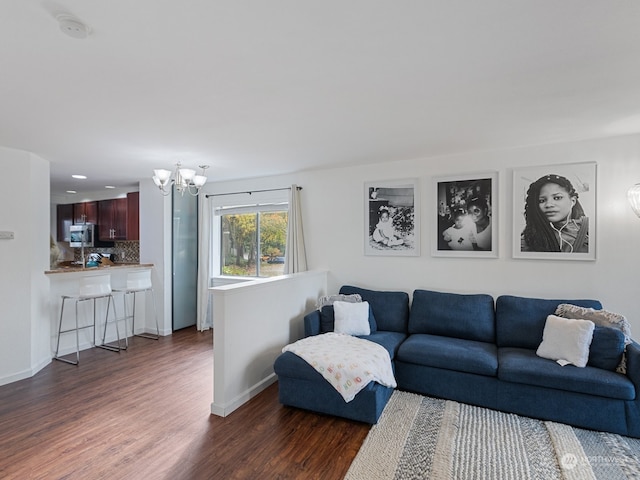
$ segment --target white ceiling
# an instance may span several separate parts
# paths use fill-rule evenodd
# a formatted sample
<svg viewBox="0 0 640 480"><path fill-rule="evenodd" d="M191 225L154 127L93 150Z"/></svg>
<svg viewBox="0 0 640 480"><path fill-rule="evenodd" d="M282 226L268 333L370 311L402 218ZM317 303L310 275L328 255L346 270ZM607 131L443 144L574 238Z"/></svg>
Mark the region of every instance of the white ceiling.
<svg viewBox="0 0 640 480"><path fill-rule="evenodd" d="M50 161L53 195L73 187L79 191L96 190L107 184L126 186L150 176L152 168L171 168L178 159L190 167L208 163L210 179L231 179L285 173L329 166L438 156L445 154L640 132L640 2L629 0L220 0L59 0L1 0L0 5L0 145L30 151ZM90 36L82 41L63 35L54 16L61 12L74 15L93 28ZM84 173L90 178L82 184L69 178L72 173Z"/></svg>

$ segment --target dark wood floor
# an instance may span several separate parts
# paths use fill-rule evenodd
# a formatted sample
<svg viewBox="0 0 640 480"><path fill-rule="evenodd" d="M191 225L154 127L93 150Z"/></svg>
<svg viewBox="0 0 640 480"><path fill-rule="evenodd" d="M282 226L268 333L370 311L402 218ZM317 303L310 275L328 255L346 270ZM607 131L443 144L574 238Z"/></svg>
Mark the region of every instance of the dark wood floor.
<svg viewBox="0 0 640 480"><path fill-rule="evenodd" d="M79 367L55 361L32 378L0 387L0 479L231 479L342 479L370 428L366 425L281 406L277 399L277 383L225 418L210 415L213 387L212 332L198 332L194 329L186 329L156 341L134 337L128 350L120 354L100 349L82 351Z"/></svg>

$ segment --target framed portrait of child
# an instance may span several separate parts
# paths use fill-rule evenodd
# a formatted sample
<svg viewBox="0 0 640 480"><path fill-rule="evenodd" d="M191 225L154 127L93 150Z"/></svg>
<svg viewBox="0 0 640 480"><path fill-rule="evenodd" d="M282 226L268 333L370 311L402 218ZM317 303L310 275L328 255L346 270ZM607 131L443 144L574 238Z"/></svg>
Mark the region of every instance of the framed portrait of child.
<svg viewBox="0 0 640 480"><path fill-rule="evenodd" d="M596 260L596 162L578 163L548 165L517 168L513 170L513 257L523 259L584 260Z"/></svg>
<svg viewBox="0 0 640 480"><path fill-rule="evenodd" d="M433 178L433 200L430 206L432 210L432 236L431 240L432 256L455 257L498 258L498 247L497 180L497 172L483 173Z"/></svg>
<svg viewBox="0 0 640 480"><path fill-rule="evenodd" d="M365 183L364 194L364 211L365 215L364 250L365 255L408 256L420 256L419 197L418 179L400 179L398 180L384 180Z"/></svg>

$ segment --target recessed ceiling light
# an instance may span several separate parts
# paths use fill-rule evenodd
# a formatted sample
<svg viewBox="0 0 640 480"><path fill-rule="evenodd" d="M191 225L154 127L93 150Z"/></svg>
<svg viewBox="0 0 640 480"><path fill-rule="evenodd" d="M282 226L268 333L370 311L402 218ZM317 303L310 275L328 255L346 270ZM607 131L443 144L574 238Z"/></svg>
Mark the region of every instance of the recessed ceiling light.
<svg viewBox="0 0 640 480"><path fill-rule="evenodd" d="M67 190L66 193L72 194L76 194L77 192L78 191L71 190Z"/></svg>
<svg viewBox="0 0 640 480"><path fill-rule="evenodd" d="M114 189L117 187L110 185L106 185L105 188L108 189Z"/></svg>
<svg viewBox="0 0 640 480"><path fill-rule="evenodd" d="M79 175L76 174L72 175L72 178L77 179L84 179L88 178L84 175Z"/></svg>

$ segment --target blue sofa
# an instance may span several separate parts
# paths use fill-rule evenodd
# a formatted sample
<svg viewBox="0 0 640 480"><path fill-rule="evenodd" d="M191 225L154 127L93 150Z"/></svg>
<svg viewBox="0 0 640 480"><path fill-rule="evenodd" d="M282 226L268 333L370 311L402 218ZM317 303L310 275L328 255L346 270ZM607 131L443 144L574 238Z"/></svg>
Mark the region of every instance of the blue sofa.
<svg viewBox="0 0 640 480"><path fill-rule="evenodd" d="M414 291L410 309L408 295L403 292L382 292L343 285L340 294L360 294L370 305L377 328L366 338L384 346L390 353L399 389L561 423L640 438L640 346L634 342L626 347L627 374L616 373L615 369L625 339L615 335L607 337L612 329L596 329L592 346L593 358L586 367L562 366L551 360L538 357L535 352L542 340L546 318L563 302L601 310L602 306L598 300L550 300L503 295L495 299L485 294L467 295L420 290ZM393 390L372 382L348 404L310 365L288 351L277 358L274 366L279 382L279 396L282 404L370 423L376 423ZM305 335L315 335L332 330L331 312L323 310L305 315ZM604 355L608 368L602 368L596 355ZM618 358L606 358L607 354L616 350Z"/></svg>
<svg viewBox="0 0 640 480"><path fill-rule="evenodd" d="M393 389L374 382L369 383L351 402L345 403L341 395L312 367L299 357L290 352L285 352L275 359L274 370L278 377L279 389L279 399L282 404L368 423L375 424L392 394ZM375 342L386 348L393 362L400 345L407 337L407 326L409 315L409 295L403 292L385 292L365 290L355 287L343 286L339 293L346 294L360 293L364 301L368 301L375 321L370 321L371 335L361 337ZM331 307L323 307L322 311L315 310L304 317L305 337L333 331L333 313Z"/></svg>

